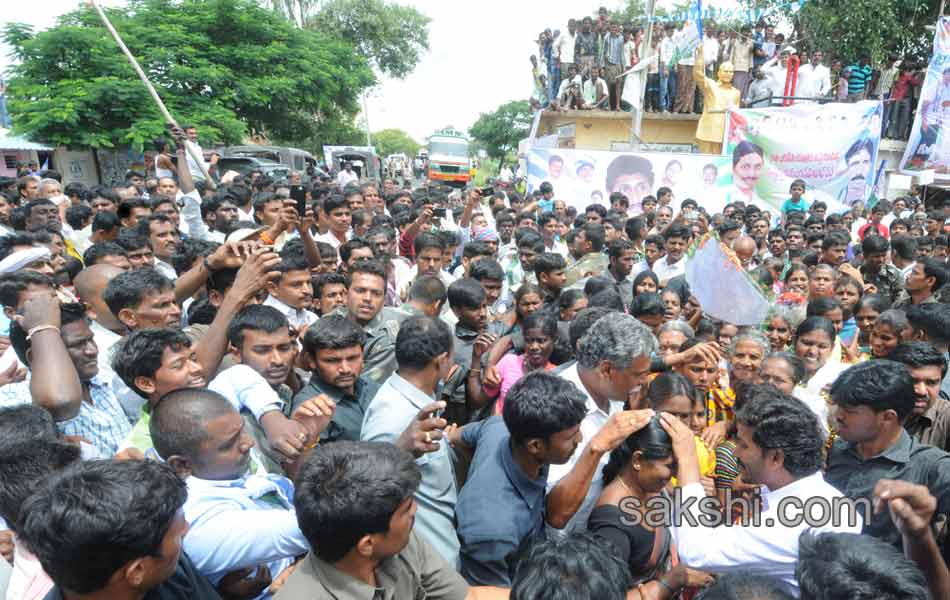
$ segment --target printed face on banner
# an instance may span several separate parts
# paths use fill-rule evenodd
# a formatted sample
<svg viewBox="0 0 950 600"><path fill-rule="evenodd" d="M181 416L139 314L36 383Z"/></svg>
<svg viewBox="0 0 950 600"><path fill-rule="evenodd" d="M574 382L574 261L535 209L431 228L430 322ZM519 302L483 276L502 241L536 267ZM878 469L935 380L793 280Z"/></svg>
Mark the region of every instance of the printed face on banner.
<svg viewBox="0 0 950 600"><path fill-rule="evenodd" d="M805 200L810 203L821 199L829 205L829 213L843 213L858 200L866 200L873 188L881 126L881 103L874 100L849 104L803 104L785 108L747 109L730 112L725 156L652 152L641 153L532 148L528 152L528 191L534 191L546 180L553 184L555 197L582 213L590 203L610 207L610 194L620 192L628 198L630 216L641 214L644 197L656 195L658 188L667 187L673 191L672 207L677 213L682 200L693 198L711 214L722 211L727 204L742 201L778 215L784 202L790 198L791 183L798 178L806 182Z"/></svg>
<svg viewBox="0 0 950 600"><path fill-rule="evenodd" d="M934 41L934 51L920 93L920 98L912 128L901 164L901 171L912 173L933 169L935 180L950 181L950 17L942 17L938 23ZM902 72L901 77L908 76Z"/></svg>
<svg viewBox="0 0 950 600"><path fill-rule="evenodd" d="M876 100L848 104L831 103L822 105L811 103L783 107L730 111L727 121L726 151L732 155L733 171L733 191L730 198L768 204L780 209L783 202L788 199L791 182L799 178L806 182L805 200L809 203L820 200L827 203L831 213L842 213L856 202L866 200L875 185L875 168L880 140L882 104Z"/></svg>
<svg viewBox="0 0 950 600"><path fill-rule="evenodd" d="M532 148L528 153L528 191L536 189L546 180L554 187L555 198L583 213L588 205L598 204L610 209L610 194L621 193L628 199L630 216L642 214L644 198L656 195L658 188L667 187L673 191L672 207L677 211L683 199L694 198L711 212L722 211L720 178L730 173L727 157L663 153L639 153Z"/></svg>

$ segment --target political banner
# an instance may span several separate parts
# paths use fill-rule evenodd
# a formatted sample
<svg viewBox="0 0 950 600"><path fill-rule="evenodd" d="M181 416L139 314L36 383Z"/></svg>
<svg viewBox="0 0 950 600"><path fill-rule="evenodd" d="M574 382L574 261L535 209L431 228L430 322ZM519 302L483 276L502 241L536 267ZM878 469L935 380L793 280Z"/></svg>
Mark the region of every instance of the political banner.
<svg viewBox="0 0 950 600"><path fill-rule="evenodd" d="M674 210L685 198L693 198L711 214L722 211L729 202L742 201L778 215L789 193L790 183L799 178L807 182L806 200L827 202L830 212L844 213L856 200L866 200L874 184L881 125L881 102L865 101L851 104L802 104L789 107L738 110L729 113L725 155L677 154L662 152L624 152L530 147L527 152L527 183L529 191L536 190L544 180L553 184L556 199L561 199L581 212L590 204L610 205L609 197L612 192L622 192L629 200L631 216L642 212L642 200L664 186L674 192Z"/></svg>
<svg viewBox="0 0 950 600"><path fill-rule="evenodd" d="M827 203L829 212L843 213L857 201L866 201L873 188L881 130L882 102L869 100L855 103L800 103L787 107L729 110L724 143L724 153L731 158L732 170L728 201L740 200L779 208L789 196L790 183L796 179L803 179L807 184L806 199L810 202L821 200Z"/></svg>
<svg viewBox="0 0 950 600"><path fill-rule="evenodd" d="M920 98L912 128L900 167L901 172L912 174L925 170L934 170L934 180L950 181L950 17L941 17L938 22L934 39L934 49L920 93Z"/></svg>

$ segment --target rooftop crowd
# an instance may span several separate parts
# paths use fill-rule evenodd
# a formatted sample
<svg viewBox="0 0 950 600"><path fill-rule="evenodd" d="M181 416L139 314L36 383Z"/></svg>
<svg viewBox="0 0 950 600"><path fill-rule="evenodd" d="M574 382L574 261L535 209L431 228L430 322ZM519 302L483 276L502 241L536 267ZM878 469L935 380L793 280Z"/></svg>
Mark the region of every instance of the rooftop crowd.
<svg viewBox="0 0 950 600"><path fill-rule="evenodd" d="M826 56L823 50L804 40L789 40L766 20L744 25L718 24L705 19L702 23L701 56L684 50L688 38L696 37L696 22L655 21L647 49L646 25L612 19L602 6L595 15L569 20L565 31L546 29L538 35L537 54L531 56L533 84L532 103L535 108L620 111L630 107L621 99L626 73L647 70L644 110L655 113L702 113L702 94L698 92L693 70L699 58L706 76L716 79L720 64L731 63L734 70L733 85L740 91L743 107L777 106L784 103L824 101L851 102L868 99L884 101L882 137L907 140L923 84L923 67L892 54L879 64L872 65L870 57Z"/></svg>
<svg viewBox="0 0 950 600"><path fill-rule="evenodd" d="M833 215L797 181L781 211L733 202L712 215L698 202L660 187L634 216L620 192L578 214L548 181L527 195L362 181L347 166L331 179L291 172L286 181L210 169L211 182L184 149L198 142L198 130L187 128L156 144L154 169L106 186L61 185L57 172L21 173L0 195L0 301L6 321L0 367L0 573L7 599L420 598L617 599L712 599L949 598L947 515L950 511L949 288L946 196L906 196ZM713 233L773 304L763 323L742 327L708 316L684 277L690 244ZM781 507L792 501L855 501L842 520L784 521ZM701 498L719 524L695 520Z"/></svg>

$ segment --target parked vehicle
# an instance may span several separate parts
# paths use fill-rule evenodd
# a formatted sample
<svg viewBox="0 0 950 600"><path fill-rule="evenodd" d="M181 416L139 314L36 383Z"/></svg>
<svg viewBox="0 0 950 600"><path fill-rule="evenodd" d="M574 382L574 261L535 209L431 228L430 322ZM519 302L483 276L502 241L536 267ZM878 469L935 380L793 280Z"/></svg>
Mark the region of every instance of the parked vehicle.
<svg viewBox="0 0 950 600"><path fill-rule="evenodd" d="M343 163L350 162L353 166L354 171L358 174L361 179L379 180L381 172L381 162L373 146L324 146L323 149L327 166L334 174L342 170Z"/></svg>
<svg viewBox="0 0 950 600"><path fill-rule="evenodd" d="M252 158L282 165L286 167L288 172L292 170L300 173L304 182L309 181L311 177L317 177L326 176L325 172L318 167L316 158L308 152L297 148L274 146L245 145L227 147L222 150L222 158Z"/></svg>
<svg viewBox="0 0 950 600"><path fill-rule="evenodd" d="M248 176L252 171L257 170L263 174L275 180L285 180L292 170L285 165L272 161L251 157L232 156L228 157L221 157L218 161L218 171L223 174L230 170L236 171L243 176Z"/></svg>

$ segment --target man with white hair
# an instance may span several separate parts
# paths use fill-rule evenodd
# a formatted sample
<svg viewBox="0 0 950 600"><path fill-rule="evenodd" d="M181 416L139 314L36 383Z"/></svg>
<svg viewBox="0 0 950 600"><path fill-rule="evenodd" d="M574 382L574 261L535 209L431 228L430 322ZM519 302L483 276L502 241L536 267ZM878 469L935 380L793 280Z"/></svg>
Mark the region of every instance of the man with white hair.
<svg viewBox="0 0 950 600"><path fill-rule="evenodd" d="M572 382L586 397L587 415L575 430L587 444L581 451L575 451L568 462L562 465L551 465L547 481L548 490L546 520L555 535L586 529L587 519L603 488L601 471L608 459L609 453L631 434L644 426L653 416L652 409L629 411L623 409L628 396L645 384L650 372L651 357L656 349L656 341L650 330L634 317L618 312L611 312L600 318L579 341L576 364L564 370L559 376Z"/></svg>

